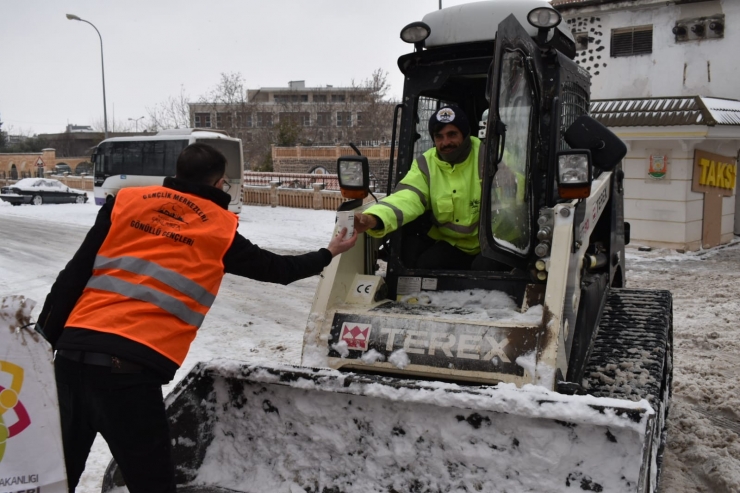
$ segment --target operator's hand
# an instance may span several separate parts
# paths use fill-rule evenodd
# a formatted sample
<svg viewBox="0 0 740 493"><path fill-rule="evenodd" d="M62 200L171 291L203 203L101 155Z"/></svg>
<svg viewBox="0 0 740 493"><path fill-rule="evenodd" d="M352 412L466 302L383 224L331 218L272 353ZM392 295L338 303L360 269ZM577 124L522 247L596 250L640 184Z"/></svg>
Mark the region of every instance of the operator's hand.
<svg viewBox="0 0 740 493"><path fill-rule="evenodd" d="M377 224L377 219L375 216L368 214L364 214L357 212L354 217L354 229L357 234L362 233L370 229L374 228Z"/></svg>
<svg viewBox="0 0 740 493"><path fill-rule="evenodd" d="M356 230L352 236L348 239L344 239L344 237L347 232L347 228L342 228L338 235L334 236L327 247L327 249L331 252L333 257L337 255L345 252L352 248L355 244L358 238L358 234Z"/></svg>

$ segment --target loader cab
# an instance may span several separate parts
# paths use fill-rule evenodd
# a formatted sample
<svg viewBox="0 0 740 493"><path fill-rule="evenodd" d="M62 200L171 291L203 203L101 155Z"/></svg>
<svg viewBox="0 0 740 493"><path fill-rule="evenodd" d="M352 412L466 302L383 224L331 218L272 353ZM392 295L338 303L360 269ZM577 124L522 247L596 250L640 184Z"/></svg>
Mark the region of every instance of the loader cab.
<svg viewBox="0 0 740 493"><path fill-rule="evenodd" d="M431 224L419 218L388 236L381 249L387 261L386 281L390 300L402 296L409 285L413 288L425 279L438 290L486 289L504 291L521 304L528 288L539 284L544 292L545 279L534 266L539 257L535 252L542 241L537 238L540 229L538 211L559 201L555 171L557 151L568 148L561 135L577 117L587 113L589 96L589 74L573 62L574 46L570 33L553 23L547 27L537 27L527 21L527 16L536 6L558 22L559 14L538 0L509 2L503 10L500 2L485 2L463 5L464 9L453 12L448 9L428 14L422 22L409 25L404 30L424 25L428 28L427 39L414 40L415 51L400 58L397 64L405 77L403 100L398 109L398 133L393 137L398 149L397 161L389 173L389 194L407 173L415 159L434 145L427 129L430 116L447 104L455 104L464 110L471 125L471 136L478 135L477 123L487 114L485 135L482 139L478 163L482 190L478 231L482 255L500 266L493 270L469 271L421 270L413 266L414 252L409 248L415 235L425 234ZM493 33L489 26L498 24L498 31Z"/></svg>

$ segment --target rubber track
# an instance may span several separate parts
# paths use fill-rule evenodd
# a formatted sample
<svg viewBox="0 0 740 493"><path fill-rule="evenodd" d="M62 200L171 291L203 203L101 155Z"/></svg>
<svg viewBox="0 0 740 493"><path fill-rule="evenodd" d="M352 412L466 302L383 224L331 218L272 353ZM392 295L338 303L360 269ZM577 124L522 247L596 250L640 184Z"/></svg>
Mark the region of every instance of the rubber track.
<svg viewBox="0 0 740 493"><path fill-rule="evenodd" d="M647 399L655 409L662 398L661 390L671 368L666 368L666 350L672 349L672 297L669 291L620 289L611 289L608 295L591 354L584 373L584 386L590 395L635 400Z"/></svg>

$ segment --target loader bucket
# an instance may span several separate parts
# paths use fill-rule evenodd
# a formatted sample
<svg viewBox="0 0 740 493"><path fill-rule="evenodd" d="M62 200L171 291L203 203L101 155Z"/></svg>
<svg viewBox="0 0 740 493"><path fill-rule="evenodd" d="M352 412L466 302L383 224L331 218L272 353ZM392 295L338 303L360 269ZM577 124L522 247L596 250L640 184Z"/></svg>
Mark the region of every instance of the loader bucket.
<svg viewBox="0 0 740 493"><path fill-rule="evenodd" d="M646 401L634 402L600 397L563 395L530 385L518 389L514 384L466 387L454 384L345 373L334 370L285 366L259 366L221 360L197 365L166 399L170 421L179 491L198 492L238 491L243 492L329 493L350 492L465 492L584 491L625 492L648 491L649 451L655 447L656 414ZM122 484L115 463L111 463L103 484L104 493Z"/></svg>

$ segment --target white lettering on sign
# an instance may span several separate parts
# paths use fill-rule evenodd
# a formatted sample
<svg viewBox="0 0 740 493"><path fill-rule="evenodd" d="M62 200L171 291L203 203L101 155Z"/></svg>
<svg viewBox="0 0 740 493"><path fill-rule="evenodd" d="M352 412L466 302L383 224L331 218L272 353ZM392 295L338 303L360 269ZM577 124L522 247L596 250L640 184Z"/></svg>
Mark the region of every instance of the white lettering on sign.
<svg viewBox="0 0 740 493"><path fill-rule="evenodd" d="M426 333L416 330L407 330L403 348L407 353L424 354L427 346L427 342Z"/></svg>
<svg viewBox="0 0 740 493"><path fill-rule="evenodd" d="M385 351L392 351L397 348L396 340L399 335L403 337L403 343L402 347L405 352L413 354L427 354L431 356L436 356L441 352L445 357L489 361L497 358L504 363L512 363L505 351L510 342L505 336L499 342L494 335L489 335L471 333L455 334L435 331L413 330L398 328L380 328L381 339L385 337Z"/></svg>
<svg viewBox="0 0 740 493"><path fill-rule="evenodd" d="M501 342L495 340L495 338L491 336L485 336L485 340L491 345L491 349L483 358L483 360L490 360L497 356L502 362L511 363L510 359L508 357L503 350L509 343L508 339L504 338Z"/></svg>
<svg viewBox="0 0 740 493"><path fill-rule="evenodd" d="M386 351L392 351L394 347L394 344L396 336L397 335L404 332L404 329L381 328L380 335L388 334L386 346Z"/></svg>
<svg viewBox="0 0 740 493"><path fill-rule="evenodd" d="M441 349L447 358L453 358L451 347L455 345L456 337L452 334L448 334L439 332L435 332L431 334L428 354L434 356L438 348Z"/></svg>

